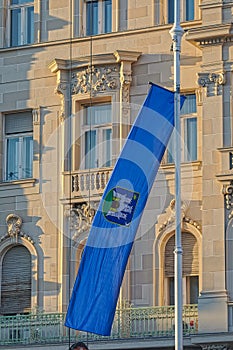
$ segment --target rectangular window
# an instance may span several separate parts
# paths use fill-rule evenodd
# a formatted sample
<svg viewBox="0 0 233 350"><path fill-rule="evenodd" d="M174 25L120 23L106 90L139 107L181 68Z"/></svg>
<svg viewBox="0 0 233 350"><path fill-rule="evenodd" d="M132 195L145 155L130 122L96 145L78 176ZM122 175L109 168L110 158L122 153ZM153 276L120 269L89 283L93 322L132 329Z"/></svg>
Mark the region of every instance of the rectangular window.
<svg viewBox="0 0 233 350"><path fill-rule="evenodd" d="M169 303L167 304L171 305L175 305L175 294L174 287L175 289L174 281L174 277L170 277L168 278L169 294Z"/></svg>
<svg viewBox="0 0 233 350"><path fill-rule="evenodd" d="M33 147L33 139L32 132L33 128L32 123L32 116L31 112L26 112L22 113L13 113L5 116L5 181L12 181L20 179L32 178Z"/></svg>
<svg viewBox="0 0 233 350"><path fill-rule="evenodd" d="M191 95L186 95L186 99L180 113L181 121L181 143L182 147L181 162L191 162L197 160L197 128L196 105L196 94L189 94ZM175 149L175 136L174 131L168 143L167 152L167 163L174 163Z"/></svg>
<svg viewBox="0 0 233 350"><path fill-rule="evenodd" d="M174 23L174 0L168 0L168 23Z"/></svg>
<svg viewBox="0 0 233 350"><path fill-rule="evenodd" d="M18 46L22 45L34 43L34 5L33 1L23 0L11 0L9 7L9 14L10 42L10 46Z"/></svg>
<svg viewBox="0 0 233 350"><path fill-rule="evenodd" d="M185 15L185 20L188 21L194 20L195 12L194 5L195 7L194 0L186 0L185 3L186 8Z"/></svg>
<svg viewBox="0 0 233 350"><path fill-rule="evenodd" d="M199 277L197 276L189 276L189 286L190 290L188 303L189 302L191 304L196 304L198 303L199 289Z"/></svg>
<svg viewBox="0 0 233 350"><path fill-rule="evenodd" d="M98 1L93 1L91 2L87 2L86 9L86 34L89 35L94 35L98 34Z"/></svg>
<svg viewBox="0 0 233 350"><path fill-rule="evenodd" d="M112 30L112 1L110 0L105 0L104 3L104 32L107 33L111 32Z"/></svg>
<svg viewBox="0 0 233 350"><path fill-rule="evenodd" d="M199 289L199 277L197 276L185 276L187 277L183 277L183 303L186 304L196 304L198 303ZM175 303L175 290L174 292L175 284L174 277L169 277L168 280L168 305L174 305Z"/></svg>
<svg viewBox="0 0 233 350"><path fill-rule="evenodd" d="M112 31L112 0L98 0L90 1L86 0L86 35L94 35L103 33L107 33Z"/></svg>
<svg viewBox="0 0 233 350"><path fill-rule="evenodd" d="M104 104L99 104L91 106L84 106L83 123L82 129L83 127L84 143L83 141L84 150L82 154L85 159L83 163L86 169L91 168L96 168L107 167L112 165L112 117L111 104L106 103Z"/></svg>

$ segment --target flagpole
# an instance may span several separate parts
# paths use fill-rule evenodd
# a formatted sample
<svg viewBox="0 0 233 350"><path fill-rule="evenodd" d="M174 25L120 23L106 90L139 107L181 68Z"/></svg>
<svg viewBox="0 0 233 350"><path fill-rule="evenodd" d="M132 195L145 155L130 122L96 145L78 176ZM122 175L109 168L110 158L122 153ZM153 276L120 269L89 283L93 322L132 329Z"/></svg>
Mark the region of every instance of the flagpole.
<svg viewBox="0 0 233 350"><path fill-rule="evenodd" d="M180 0L175 0L174 17L174 24L170 32L173 44L172 46L174 55L174 92L175 90L174 99L175 138L175 153L174 157L175 161L175 202L176 222L175 245L174 253L175 255L175 350L183 350L183 329L182 312L183 308L182 297L182 254L181 231L181 160L181 139L180 134L181 130L180 121L180 63L181 41L184 32L180 25Z"/></svg>

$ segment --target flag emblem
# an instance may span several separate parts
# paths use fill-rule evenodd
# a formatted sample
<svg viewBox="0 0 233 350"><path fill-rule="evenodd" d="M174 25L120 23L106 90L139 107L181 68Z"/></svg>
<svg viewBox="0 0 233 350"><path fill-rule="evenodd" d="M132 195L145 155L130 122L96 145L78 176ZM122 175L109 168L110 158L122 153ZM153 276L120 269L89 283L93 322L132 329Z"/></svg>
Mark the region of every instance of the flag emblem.
<svg viewBox="0 0 233 350"><path fill-rule="evenodd" d="M107 193L103 201L103 206L102 210L104 216L107 221L123 226L129 226L132 220L136 205L139 197L139 193L120 187L114 187Z"/></svg>

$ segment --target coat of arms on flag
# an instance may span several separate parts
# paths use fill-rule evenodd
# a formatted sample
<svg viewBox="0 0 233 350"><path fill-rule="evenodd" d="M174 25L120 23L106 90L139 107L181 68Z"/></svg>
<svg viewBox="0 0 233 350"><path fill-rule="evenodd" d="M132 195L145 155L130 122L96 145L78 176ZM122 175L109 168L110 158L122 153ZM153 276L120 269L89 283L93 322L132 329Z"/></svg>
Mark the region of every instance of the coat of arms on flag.
<svg viewBox="0 0 233 350"><path fill-rule="evenodd" d="M125 226L129 226L132 220L136 205L139 197L139 193L120 187L114 187L107 193L104 199L103 204L103 214L106 220L119 225Z"/></svg>

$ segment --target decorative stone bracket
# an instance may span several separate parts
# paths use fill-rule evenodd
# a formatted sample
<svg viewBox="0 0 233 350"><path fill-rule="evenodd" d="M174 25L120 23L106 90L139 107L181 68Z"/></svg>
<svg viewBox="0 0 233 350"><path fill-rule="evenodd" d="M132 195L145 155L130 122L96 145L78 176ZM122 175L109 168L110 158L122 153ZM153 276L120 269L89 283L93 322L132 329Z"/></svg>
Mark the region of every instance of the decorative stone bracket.
<svg viewBox="0 0 233 350"><path fill-rule="evenodd" d="M229 184L224 184L223 187L222 193L223 193L225 201L225 206L227 210L229 210L233 209L233 183Z"/></svg>
<svg viewBox="0 0 233 350"><path fill-rule="evenodd" d="M226 82L225 73L223 72L216 73L198 73L198 80L197 82L200 87L205 88L206 96L216 96L221 94L222 92L222 84L223 86Z"/></svg>
<svg viewBox="0 0 233 350"><path fill-rule="evenodd" d="M81 203L79 204L75 207L71 208L67 206L65 209L65 217L69 218L69 223L71 231L74 231L74 235L72 236L72 240L76 240L82 233L87 232L88 232L91 226L92 221L96 212L98 203L94 202L90 203Z"/></svg>

